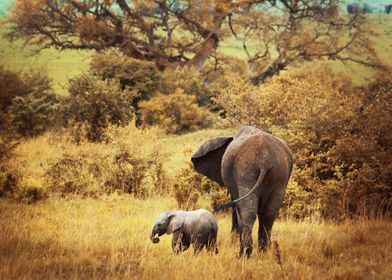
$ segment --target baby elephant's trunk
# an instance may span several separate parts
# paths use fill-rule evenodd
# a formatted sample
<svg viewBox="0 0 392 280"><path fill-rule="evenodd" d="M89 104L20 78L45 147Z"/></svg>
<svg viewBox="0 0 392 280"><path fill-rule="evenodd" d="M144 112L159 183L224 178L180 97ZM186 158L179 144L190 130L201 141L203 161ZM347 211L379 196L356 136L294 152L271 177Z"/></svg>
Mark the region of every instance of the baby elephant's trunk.
<svg viewBox="0 0 392 280"><path fill-rule="evenodd" d="M157 243L161 240L157 237L154 236L158 234L158 233L155 226L154 227L150 235L150 239L153 243Z"/></svg>

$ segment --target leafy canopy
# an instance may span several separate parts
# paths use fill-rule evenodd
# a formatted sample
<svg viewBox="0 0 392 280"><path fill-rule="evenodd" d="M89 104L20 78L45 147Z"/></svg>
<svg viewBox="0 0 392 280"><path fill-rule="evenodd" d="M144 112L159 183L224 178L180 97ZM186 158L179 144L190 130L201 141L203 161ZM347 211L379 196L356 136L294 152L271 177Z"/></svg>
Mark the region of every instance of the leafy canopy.
<svg viewBox="0 0 392 280"><path fill-rule="evenodd" d="M244 50L248 55L251 72L251 81L256 85L291 65L300 62L318 59L327 59L358 63L373 67L379 64L369 39L370 34L363 14L341 15L339 11L340 0L300 0L296 1L286 0L218 0L212 1L204 0L16 0L7 21L10 27L9 38L23 38L36 44L43 48L55 47L59 49L83 49L102 50L114 47L130 57L154 62L161 69L180 66L192 66L200 69L207 60L214 61L215 66L225 61L219 51L220 42L229 39L242 40ZM249 42L254 49L249 49Z"/></svg>

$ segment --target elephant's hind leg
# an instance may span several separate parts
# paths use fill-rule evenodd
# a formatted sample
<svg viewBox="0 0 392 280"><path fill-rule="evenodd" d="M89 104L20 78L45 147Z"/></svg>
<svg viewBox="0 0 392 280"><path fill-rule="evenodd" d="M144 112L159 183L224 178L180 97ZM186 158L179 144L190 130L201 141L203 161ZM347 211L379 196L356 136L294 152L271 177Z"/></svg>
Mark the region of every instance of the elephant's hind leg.
<svg viewBox="0 0 392 280"><path fill-rule="evenodd" d="M218 252L217 247L217 233L215 232L211 232L209 236L208 241L206 246L207 252L209 252L210 253L215 251L216 254Z"/></svg>
<svg viewBox="0 0 392 280"><path fill-rule="evenodd" d="M244 255L244 254L248 257L250 257L253 248L252 233L253 226L256 219L257 213L258 200L256 196L251 196L243 202L244 206L239 208L240 230L241 228L240 241L241 242L240 249L240 257Z"/></svg>
<svg viewBox="0 0 392 280"><path fill-rule="evenodd" d="M283 201L284 193L285 188L278 188L276 192L272 193L268 202L267 203L258 214L259 221L258 240L258 244L259 250L263 251L267 250L271 243L271 232L274 222L278 215L279 209Z"/></svg>
<svg viewBox="0 0 392 280"><path fill-rule="evenodd" d="M231 233L233 237L234 238L240 235L240 230L238 222L237 213L235 208L232 208L232 222ZM232 200L234 200L233 197Z"/></svg>

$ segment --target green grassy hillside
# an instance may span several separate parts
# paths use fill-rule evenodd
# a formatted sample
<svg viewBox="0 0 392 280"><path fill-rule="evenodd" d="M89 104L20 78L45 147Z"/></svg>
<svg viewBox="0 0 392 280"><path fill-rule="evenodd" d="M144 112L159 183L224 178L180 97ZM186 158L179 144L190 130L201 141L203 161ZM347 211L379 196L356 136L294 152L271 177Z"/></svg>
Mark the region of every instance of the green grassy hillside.
<svg viewBox="0 0 392 280"><path fill-rule="evenodd" d="M54 89L58 94L64 94L67 92L66 87L69 79L76 76L84 71L88 70L91 52L85 51L66 50L60 51L53 49L44 50L38 54L33 54L36 49L32 46L27 46L21 41L17 41L12 43L2 37L5 31L4 27L0 31L0 64L4 65L8 68L26 73L33 71L46 71L52 80Z"/></svg>

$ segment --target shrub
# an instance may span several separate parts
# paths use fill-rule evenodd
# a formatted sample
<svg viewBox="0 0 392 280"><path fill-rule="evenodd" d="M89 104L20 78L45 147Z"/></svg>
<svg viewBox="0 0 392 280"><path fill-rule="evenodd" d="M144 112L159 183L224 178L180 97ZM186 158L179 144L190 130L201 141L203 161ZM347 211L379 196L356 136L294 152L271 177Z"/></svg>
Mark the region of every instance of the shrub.
<svg viewBox="0 0 392 280"><path fill-rule="evenodd" d="M110 124L121 125L126 125L132 120L134 111L131 104L135 96L134 92L127 90L121 90L119 84L113 80L103 81L92 75L85 74L71 80L69 88L70 97L64 101L64 113L67 120L67 126L72 123L85 124L87 128L87 136L90 141L101 141L105 139L105 130Z"/></svg>
<svg viewBox="0 0 392 280"><path fill-rule="evenodd" d="M47 174L48 181L51 191L58 192L63 196L76 195L84 197L97 197L103 194L116 192L132 194L139 198L143 198L147 197L148 193L143 183L147 175L147 171L149 167L149 162L132 151L124 147L117 151L93 151L96 149L107 149L106 145L101 145L101 147L95 147L95 143L90 147L86 147L77 150L71 154L66 154L56 163L51 167ZM84 144L84 146L88 146L90 144Z"/></svg>
<svg viewBox="0 0 392 280"><path fill-rule="evenodd" d="M0 172L6 171L6 166L5 168L6 163L13 155L14 150L18 144L19 137L16 133L14 128L12 125L13 118L10 114L2 113L0 110Z"/></svg>
<svg viewBox="0 0 392 280"><path fill-rule="evenodd" d="M125 152L129 153L131 157L135 157L139 159L142 165L146 165L148 167L143 176L144 177L143 182L144 193L148 192L148 194L156 193L161 194L167 194L170 190L171 182L171 178L168 174L164 166L165 161L167 161L168 155L165 151L165 148L160 140L166 135L163 130L157 127L145 129L139 129L135 124L131 124L124 127L110 126L107 132L109 143L109 145ZM146 187L151 185L152 189Z"/></svg>
<svg viewBox="0 0 392 280"><path fill-rule="evenodd" d="M59 103L51 88L50 81L47 75L40 72L35 72L28 74L22 74L8 70L0 65L0 109L4 114L11 113L13 116L12 124L16 131L25 136L34 136L38 135L52 127L55 123L55 119L58 114Z"/></svg>
<svg viewBox="0 0 392 280"><path fill-rule="evenodd" d="M231 200L230 196L227 189L223 188L219 188L215 189L210 193L211 201L211 207L214 209L219 206ZM232 210L229 208L225 210L222 210L227 212Z"/></svg>
<svg viewBox="0 0 392 280"><path fill-rule="evenodd" d="M24 136L36 136L41 134L54 126L58 123L58 114L61 106L56 94L44 91L42 92L37 92L22 96L19 96L14 98L10 107L10 113L14 115L13 124L18 133Z"/></svg>
<svg viewBox="0 0 392 280"><path fill-rule="evenodd" d="M146 189L142 184L147 175L147 172L150 166L149 162L135 153L123 148L120 152L116 154L113 164L114 166L111 172L111 176L105 184L105 188L111 192L116 190L122 193L126 193L133 194L137 197L142 198L146 198L148 194Z"/></svg>
<svg viewBox="0 0 392 280"><path fill-rule="evenodd" d="M167 95L163 94L158 94L148 101L144 101L140 103L141 120L144 124L151 125L158 125L164 128L167 133L174 133L176 134L194 131L198 129L210 127L214 121L212 115L206 108L200 107L196 104L195 97L185 94L181 89L177 89L175 93Z"/></svg>
<svg viewBox="0 0 392 280"><path fill-rule="evenodd" d="M14 166L8 170L4 172L0 172L0 197L4 197L16 200L16 201L30 204L35 203L39 201L44 200L48 197L48 192L42 185L40 181L33 178L29 176L23 174Z"/></svg>
<svg viewBox="0 0 392 280"><path fill-rule="evenodd" d="M130 194L140 198L146 198L154 192L165 193L169 179L165 181L167 175L162 165L165 157L156 143L161 134L161 130L153 129L139 129L133 124L122 127L111 124L105 131L107 142L97 143L85 142L80 145L75 145L74 141L70 141L70 137L66 135L67 129L58 135L52 135L53 139L49 139L50 143L55 143L58 155L55 161L48 166L44 165L47 170L45 176L49 189L60 194L65 197L69 196L96 197L101 195L115 192L123 194ZM154 180L158 182L154 187Z"/></svg>
<svg viewBox="0 0 392 280"><path fill-rule="evenodd" d="M114 79L119 82L121 90L128 90L136 92L138 94L137 98L133 100L134 104L140 100L148 100L157 88L160 80L160 73L154 63L135 59L127 57L115 50L105 52L98 53L93 56L90 68L92 73L103 80Z"/></svg>
<svg viewBox="0 0 392 280"><path fill-rule="evenodd" d="M12 197L16 194L18 186L19 178L20 175L12 172L7 171L4 171L0 172L0 197Z"/></svg>
<svg viewBox="0 0 392 280"><path fill-rule="evenodd" d="M148 172L152 182L153 187L155 192L159 194L167 194L171 192L172 179L167 172L164 166L164 162L168 159L168 154L164 152L164 146L157 144L153 149L149 156L150 166Z"/></svg>
<svg viewBox="0 0 392 280"><path fill-rule="evenodd" d="M35 203L39 201L47 199L48 195L47 189L46 189L42 186L40 182L31 177L22 177L18 185L17 200L28 204Z"/></svg>
<svg viewBox="0 0 392 280"><path fill-rule="evenodd" d="M250 124L273 133L286 141L295 154L295 169L291 185L295 188L287 191L286 213L291 213L296 217L302 217L318 212L325 217L339 219L365 213L371 214L390 212L392 181L390 180L392 131L391 122L391 72L380 74L379 79L365 88L355 88L347 77L333 74L329 70L310 69L285 73L272 79L259 87L250 86L244 81L233 79L229 88L225 90L219 100L226 111L230 121L234 124ZM309 207L304 205L304 201L311 203Z"/></svg>
<svg viewBox="0 0 392 280"><path fill-rule="evenodd" d="M182 89L185 94L193 96L199 106L207 106L211 107L213 104L213 98L218 94L211 85L212 81L208 81L206 77L201 73L195 69L189 68L175 68L173 69L168 69L162 72L162 77L159 88L159 91L165 94L170 94L174 92L178 89Z"/></svg>
<svg viewBox="0 0 392 280"><path fill-rule="evenodd" d="M175 182L173 188L175 198L179 207L186 210L193 209L195 208L198 200L201 194L202 188L202 175L196 173L191 165L187 167L182 169L180 173L175 177Z"/></svg>
<svg viewBox="0 0 392 280"><path fill-rule="evenodd" d="M80 153L75 154L65 154L64 157L54 164L47 173L47 180L50 190L59 193L64 197L71 195L79 195L83 197L96 197L104 192L104 179L101 173L107 171L100 165L108 159L102 159L96 162L89 162L91 159L91 155Z"/></svg>
<svg viewBox="0 0 392 280"><path fill-rule="evenodd" d="M212 205L214 206L219 201L223 200L222 194L227 191L219 187L217 183L200 174L196 172L191 164L181 170L174 180L173 192L178 205L182 209L193 209L196 207L198 200L202 194L205 194L213 200Z"/></svg>
<svg viewBox="0 0 392 280"><path fill-rule="evenodd" d="M0 108L3 112L7 112L12 103L13 98L18 97L24 96L32 94L46 94L51 92L51 87L50 80L46 74L42 71L38 71L27 74L21 74L15 71L7 70L0 64Z"/></svg>
<svg viewBox="0 0 392 280"><path fill-rule="evenodd" d="M8 111L8 107L12 104L12 99L17 96L22 96L27 94L21 78L19 74L15 72L6 69L0 64L0 109L4 112Z"/></svg>

